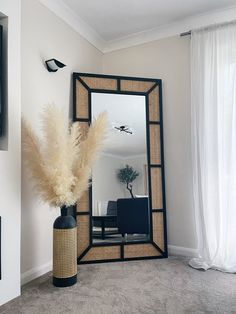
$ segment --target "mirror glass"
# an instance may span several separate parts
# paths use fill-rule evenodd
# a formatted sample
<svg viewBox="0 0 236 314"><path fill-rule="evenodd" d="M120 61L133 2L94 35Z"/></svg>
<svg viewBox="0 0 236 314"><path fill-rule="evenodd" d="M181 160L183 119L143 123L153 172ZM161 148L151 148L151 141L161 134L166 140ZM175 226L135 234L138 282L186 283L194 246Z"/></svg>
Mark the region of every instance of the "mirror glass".
<svg viewBox="0 0 236 314"><path fill-rule="evenodd" d="M103 150L92 171L92 227L93 243L114 242L130 242L145 241L149 240L150 226L149 220L150 218L149 210L148 187L147 149L146 136L146 113L145 96L121 94L92 93L91 98L91 111L92 119L96 118L101 112L105 111L108 113L109 125L109 132Z"/></svg>

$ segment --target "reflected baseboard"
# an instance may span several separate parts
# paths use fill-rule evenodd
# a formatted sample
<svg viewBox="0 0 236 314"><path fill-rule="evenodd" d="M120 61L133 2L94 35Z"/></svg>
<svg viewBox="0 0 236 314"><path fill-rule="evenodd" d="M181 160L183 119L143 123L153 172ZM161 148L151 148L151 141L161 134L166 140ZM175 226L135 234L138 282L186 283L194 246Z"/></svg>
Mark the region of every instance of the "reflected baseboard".
<svg viewBox="0 0 236 314"><path fill-rule="evenodd" d="M149 240L149 236L143 235L130 236L123 238L122 235L118 234L113 234L115 235L110 234L108 237L106 234L106 236L103 240L100 235L98 237L94 237L93 235L93 244L102 243L132 243L137 242L144 241L148 242Z"/></svg>

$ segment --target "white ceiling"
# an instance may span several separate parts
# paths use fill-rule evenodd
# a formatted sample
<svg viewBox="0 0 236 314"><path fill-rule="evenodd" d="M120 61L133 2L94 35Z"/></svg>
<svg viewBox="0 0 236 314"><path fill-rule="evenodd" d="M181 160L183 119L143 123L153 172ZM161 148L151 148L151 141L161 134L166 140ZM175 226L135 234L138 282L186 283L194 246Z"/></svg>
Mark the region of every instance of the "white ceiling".
<svg viewBox="0 0 236 314"><path fill-rule="evenodd" d="M44 5L61 18L103 53L132 46L166 37L172 36L197 28L207 26L211 24L224 22L236 19L236 0L39 0Z"/></svg>
<svg viewBox="0 0 236 314"><path fill-rule="evenodd" d="M101 112L106 111L108 115L108 119L110 124L108 136L104 146L103 152L123 158L128 158L128 157L146 154L146 119L145 100L145 96L127 95L100 93L92 93L91 103L92 117L96 118ZM128 125L132 130L133 134L128 134L114 129L114 125L118 127L122 125Z"/></svg>
<svg viewBox="0 0 236 314"><path fill-rule="evenodd" d="M73 10L75 14L79 16L99 34L105 41L110 41L122 38L140 32L146 31L155 28L178 21L187 17L225 7L235 5L235 0L96 0L63 0L66 5Z"/></svg>

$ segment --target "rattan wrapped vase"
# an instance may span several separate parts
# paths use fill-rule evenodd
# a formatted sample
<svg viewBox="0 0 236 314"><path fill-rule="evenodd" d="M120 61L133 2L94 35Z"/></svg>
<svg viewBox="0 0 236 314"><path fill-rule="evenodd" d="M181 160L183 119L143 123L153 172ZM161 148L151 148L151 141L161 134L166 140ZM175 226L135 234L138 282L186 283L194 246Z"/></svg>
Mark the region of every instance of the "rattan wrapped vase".
<svg viewBox="0 0 236 314"><path fill-rule="evenodd" d="M64 287L71 286L77 282L77 229L76 222L73 216L68 215L68 211L65 206L61 208L61 215L55 221L53 227L53 282L54 286L60 287Z"/></svg>

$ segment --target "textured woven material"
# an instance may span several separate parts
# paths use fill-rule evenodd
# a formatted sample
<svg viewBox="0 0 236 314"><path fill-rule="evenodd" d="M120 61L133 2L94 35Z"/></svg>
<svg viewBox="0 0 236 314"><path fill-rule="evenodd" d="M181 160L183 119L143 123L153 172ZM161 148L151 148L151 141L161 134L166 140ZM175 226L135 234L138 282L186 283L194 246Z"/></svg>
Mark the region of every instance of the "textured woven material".
<svg viewBox="0 0 236 314"><path fill-rule="evenodd" d="M143 92L147 92L154 84L154 82L139 81L131 80L121 80L121 90L126 91Z"/></svg>
<svg viewBox="0 0 236 314"><path fill-rule="evenodd" d="M161 255L152 244L134 244L130 245L125 245L124 250L124 256L125 258L140 257L145 257L150 256L148 257L153 257Z"/></svg>
<svg viewBox="0 0 236 314"><path fill-rule="evenodd" d="M77 249L76 244L77 232L77 228L70 229L54 229L53 232L53 276L59 278L64 278L71 277L77 274Z"/></svg>
<svg viewBox="0 0 236 314"><path fill-rule="evenodd" d="M161 144L160 135L160 127L161 126L153 124L155 125L150 125L150 156L151 164L161 164L161 155L160 142Z"/></svg>
<svg viewBox="0 0 236 314"><path fill-rule="evenodd" d="M86 190L83 194L83 195L79 201L77 205L77 212L89 212L89 192L87 191Z"/></svg>
<svg viewBox="0 0 236 314"><path fill-rule="evenodd" d="M164 251L164 228L163 213L161 212L154 212L152 213L153 227L153 241L157 244L160 249Z"/></svg>
<svg viewBox="0 0 236 314"><path fill-rule="evenodd" d="M157 86L149 95L149 117L150 121L160 121L159 103L159 87Z"/></svg>
<svg viewBox="0 0 236 314"><path fill-rule="evenodd" d="M119 259L120 257L120 246L105 246L103 247L94 247L89 250L89 251L82 260L83 261L97 260L112 259Z"/></svg>
<svg viewBox="0 0 236 314"><path fill-rule="evenodd" d="M81 77L81 78L89 87L89 88L93 89L116 90L117 88L117 80L113 79L106 78L102 78L86 77Z"/></svg>
<svg viewBox="0 0 236 314"><path fill-rule="evenodd" d="M76 116L82 118L88 118L88 92L86 88L78 81L76 83Z"/></svg>
<svg viewBox="0 0 236 314"><path fill-rule="evenodd" d="M151 171L151 179L152 187L151 185L152 195L152 205L153 209L161 209L163 208L162 197L162 184L161 169L159 168L152 168Z"/></svg>
<svg viewBox="0 0 236 314"><path fill-rule="evenodd" d="M79 257L83 252L89 245L89 227L90 229L89 220L89 215L78 215L77 218L77 253Z"/></svg>

